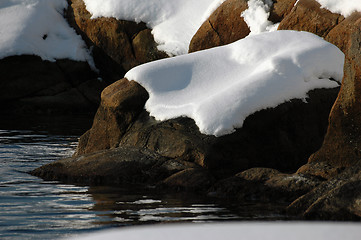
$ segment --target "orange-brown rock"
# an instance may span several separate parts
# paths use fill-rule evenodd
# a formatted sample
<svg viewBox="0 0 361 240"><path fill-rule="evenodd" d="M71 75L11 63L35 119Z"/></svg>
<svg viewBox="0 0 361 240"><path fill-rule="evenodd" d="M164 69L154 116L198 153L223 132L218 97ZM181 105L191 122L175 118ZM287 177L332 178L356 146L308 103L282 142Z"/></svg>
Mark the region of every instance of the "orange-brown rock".
<svg viewBox="0 0 361 240"><path fill-rule="evenodd" d="M103 90L101 97L101 103L94 118L92 128L85 133L79 140L78 148L76 154L79 155L96 151L118 147L120 140L130 125L134 122L136 118L143 109L145 103L148 98L148 94L145 89L141 87L138 83L125 79L121 79Z"/></svg>
<svg viewBox="0 0 361 240"><path fill-rule="evenodd" d="M333 13L326 9L322 8L318 2L314 0L299 0L297 4L293 7L291 11L281 22L278 28L280 30L291 30L306 31L314 33L322 37L326 37L329 32L340 22L345 18L338 14Z"/></svg>
<svg viewBox="0 0 361 240"><path fill-rule="evenodd" d="M248 8L247 0L227 0L214 12L211 15L202 25L197 32L193 37L190 43L189 52L193 52L210 48L231 43L235 41L243 38L248 35L250 31L248 27L243 18L240 16L242 12Z"/></svg>
<svg viewBox="0 0 361 240"><path fill-rule="evenodd" d="M93 55L95 59L96 66L100 69L102 74L113 80L117 80L123 77L124 73L137 65L157 59L167 57L165 53L158 51L152 35L142 31L147 30L146 24L142 23L138 24L134 22L102 17L101 18L91 19L91 15L86 9L83 0L70 0L70 8L68 9L67 16L70 25L76 29L91 48L93 48ZM137 41L133 47L134 40Z"/></svg>
<svg viewBox="0 0 361 240"><path fill-rule="evenodd" d="M329 125L327 133L321 149L310 157L309 162L326 162L335 167L346 167L351 166L356 162L360 162L361 149L361 86L361 13L355 13L342 22L342 27L334 29L333 36L341 35L335 41L340 40L340 45L344 50L346 56L344 70L344 76L341 89L337 99L331 111L329 121Z"/></svg>

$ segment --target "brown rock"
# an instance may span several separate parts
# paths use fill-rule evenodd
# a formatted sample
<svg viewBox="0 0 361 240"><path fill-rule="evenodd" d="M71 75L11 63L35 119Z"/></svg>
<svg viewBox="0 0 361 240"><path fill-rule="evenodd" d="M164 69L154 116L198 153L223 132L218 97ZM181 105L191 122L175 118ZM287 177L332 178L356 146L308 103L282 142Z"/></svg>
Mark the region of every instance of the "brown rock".
<svg viewBox="0 0 361 240"><path fill-rule="evenodd" d="M96 66L100 69L102 75L106 78L114 81L123 77L125 72L137 65L167 56L165 53L160 52L156 49L153 37L145 32L140 33L147 28L144 23L137 23L128 21L120 20L113 18L102 18L91 19L91 15L86 9L83 0L71 0L67 15L68 20L71 26L74 27L87 43L89 47L93 49L93 54ZM133 48L133 41L136 37L135 43L136 49Z"/></svg>
<svg viewBox="0 0 361 240"><path fill-rule="evenodd" d="M321 7L321 6L317 1L313 0L300 0L287 16L282 20L277 30L291 30L306 31L311 32L317 35L322 37L326 37L329 32L340 22L345 18L338 14L333 13Z"/></svg>
<svg viewBox="0 0 361 240"><path fill-rule="evenodd" d="M342 27L338 33L346 38L341 41L341 46L344 50L346 56L344 70L344 76L341 89L338 97L331 111L329 121L329 126L321 149L311 156L309 160L310 163L321 162L325 162L336 168L352 166L359 161L361 153L361 128L359 127L361 122L361 109L360 105L361 91L361 50L360 46L361 42L361 13L354 13L342 23ZM335 28L331 36L336 36L336 30L339 28ZM334 38L336 42L338 38Z"/></svg>
<svg viewBox="0 0 361 240"><path fill-rule="evenodd" d="M293 7L297 0L273 0L273 4L271 10L270 15L268 20L272 21L273 23L277 23L282 21L284 17L290 13Z"/></svg>
<svg viewBox="0 0 361 240"><path fill-rule="evenodd" d="M148 94L144 88L134 81L129 81L126 79L121 79L103 90L101 97L101 104L95 116L92 128L80 138L76 154L77 155L94 152L100 150L118 147L120 140L128 128L135 120L139 114L143 109L145 103L148 98Z"/></svg>
<svg viewBox="0 0 361 240"><path fill-rule="evenodd" d="M242 12L248 8L247 0L227 0L214 12L211 15L202 25L197 32L193 37L190 43L189 52L193 52L210 48L231 43L235 41L243 38L248 35L250 31L246 23L244 22L243 17L240 16Z"/></svg>
<svg viewBox="0 0 361 240"><path fill-rule="evenodd" d="M140 31L134 38L132 42L133 47L135 56L137 60L141 63L145 63L151 61L157 60L159 59L168 57L169 56L165 53L158 50L152 34L150 29L147 29Z"/></svg>

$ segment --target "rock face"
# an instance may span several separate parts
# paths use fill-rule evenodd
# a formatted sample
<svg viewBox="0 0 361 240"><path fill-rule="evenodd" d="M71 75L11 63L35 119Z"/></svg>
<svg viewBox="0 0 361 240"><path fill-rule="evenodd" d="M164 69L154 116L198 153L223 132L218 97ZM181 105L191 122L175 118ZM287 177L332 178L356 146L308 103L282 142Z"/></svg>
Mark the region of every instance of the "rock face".
<svg viewBox="0 0 361 240"><path fill-rule="evenodd" d="M90 48L92 48L96 66L100 69L101 75L110 80L114 81L123 77L125 73L133 67L143 63L167 57L166 53L158 51L152 35L144 23L137 23L128 21L120 20L113 18L103 18L91 19L91 15L86 9L83 0L69 0L69 8L67 12L67 18L71 26L75 28L82 36Z"/></svg>
<svg viewBox="0 0 361 240"><path fill-rule="evenodd" d="M310 162L326 162L336 167L349 167L360 161L361 149L361 130L360 126L361 122L360 114L361 110L360 106L361 92L360 84L361 82L361 50L360 46L361 42L361 13L355 13L345 20L342 24L342 28L338 29L334 29L335 33L331 33L339 38L343 37L342 41L347 43L342 45L345 49L345 53L346 57L345 62L343 84L340 92L330 114L329 127L323 144L320 150L310 157ZM343 32L347 29L347 35Z"/></svg>
<svg viewBox="0 0 361 240"><path fill-rule="evenodd" d="M86 62L79 62L68 60L59 60L55 62L44 61L35 56L13 56L0 60L0 70L2 74L0 82L0 98L4 103L1 107L1 111L9 113L51 114L90 113L95 111L100 101L100 93L105 86L105 83L97 80L97 76L90 68Z"/></svg>

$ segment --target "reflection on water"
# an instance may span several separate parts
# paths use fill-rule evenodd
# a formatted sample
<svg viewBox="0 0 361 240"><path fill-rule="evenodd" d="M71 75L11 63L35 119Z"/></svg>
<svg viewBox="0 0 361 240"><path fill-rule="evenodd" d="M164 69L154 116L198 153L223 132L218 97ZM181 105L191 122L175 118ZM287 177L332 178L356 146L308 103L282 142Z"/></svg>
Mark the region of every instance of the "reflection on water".
<svg viewBox="0 0 361 240"><path fill-rule="evenodd" d="M253 205L232 206L207 198L189 194L169 193L164 193L157 191L150 187L146 189L133 186L115 187L90 187L67 185L57 182L47 182L27 174L27 172L56 159L67 157L72 155L76 146L77 138L90 126L90 122L83 119L70 118L53 121L45 118L44 122L38 120L21 120L19 125L14 124L13 120L3 118L0 122L0 239L51 239L62 238L70 235L119 226L150 223L179 222L200 222L230 220L259 219L282 219L286 216L274 215L275 209Z"/></svg>

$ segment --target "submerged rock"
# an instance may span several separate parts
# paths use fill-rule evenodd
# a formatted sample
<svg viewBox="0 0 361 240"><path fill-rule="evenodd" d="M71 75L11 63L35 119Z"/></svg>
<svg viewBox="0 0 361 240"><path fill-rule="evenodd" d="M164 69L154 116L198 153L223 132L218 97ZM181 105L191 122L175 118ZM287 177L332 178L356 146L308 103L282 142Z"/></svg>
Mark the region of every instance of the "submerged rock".
<svg viewBox="0 0 361 240"><path fill-rule="evenodd" d="M126 147L120 147L115 149L104 151L100 151L72 158L68 158L60 160L54 162L43 166L31 172L32 175L38 176L46 180L58 180L66 182L87 184L106 185L112 185L130 183L140 183L154 182L157 180L154 176L152 169L158 164L163 163L166 159L155 153L145 149Z"/></svg>

